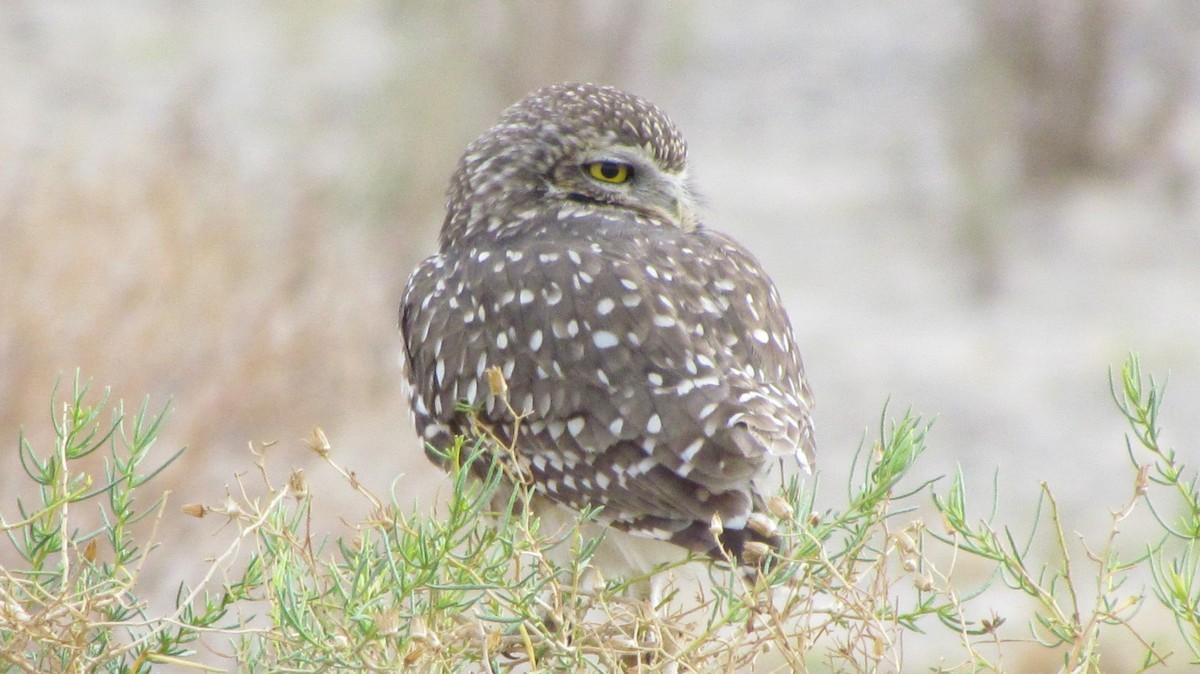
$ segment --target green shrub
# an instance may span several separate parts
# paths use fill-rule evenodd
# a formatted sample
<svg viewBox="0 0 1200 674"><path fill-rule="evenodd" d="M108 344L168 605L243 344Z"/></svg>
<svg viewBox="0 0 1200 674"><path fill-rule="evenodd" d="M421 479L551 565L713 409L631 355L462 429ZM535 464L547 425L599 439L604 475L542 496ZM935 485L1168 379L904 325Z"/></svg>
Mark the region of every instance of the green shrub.
<svg viewBox="0 0 1200 674"><path fill-rule="evenodd" d="M1004 657L1017 649L1036 649L1063 672L1101 672L1107 637L1118 634L1139 647L1141 669L1165 670L1200 663L1200 585L1197 581L1200 496L1195 477L1158 438L1162 388L1130 358L1112 382L1113 397L1129 424L1130 491L1123 503L1108 504L1109 531L1098 543L1082 542L1082 557L1064 525L1056 499L1043 481L1041 506L1028 515L1024 537L1005 524L972 518L962 470L945 481L912 479L930 427L912 414L880 422L878 440L858 451L844 509L814 512L817 480L790 479L774 506L787 547L759 574L736 573L710 563L703 583L673 582L657 608L629 597L630 579L607 579L597 588L584 581L596 543L574 532L552 540L531 515L524 488L505 499L496 499L505 464L494 442L464 439L448 450L453 492L442 516L384 501L370 492L334 460L331 445L318 428L308 444L355 488L373 512L342 538L314 542L307 531L313 501L304 474L295 470L284 484L273 485L264 452L254 452L263 496L234 495L213 506L185 505L187 515L224 517L233 523L228 547L194 588L181 586L171 615L149 616L138 582L145 564L187 551L154 550L153 531L140 542L130 531L138 520L174 517L160 497L142 506L139 497L158 495L148 483L183 450L157 461L149 455L168 410L126 417L119 402L104 422L105 396L93 396L78 382L55 416L55 445L39 452L22 436L17 450L37 500L5 497L0 524L10 543L0 578L0 665L8 672L146 672L163 667L253 672L424 671L681 671L909 671L905 652L925 640L944 650L938 671L1023 671ZM1131 553L1121 546L1121 525L1138 508L1149 509L1158 528L1151 545ZM1159 621L1138 611L1149 603L1174 618L1178 638L1163 646L1145 635L1161 633ZM562 569L542 553L548 545L572 545L574 562ZM1000 615L989 607L1001 597L1030 608L1022 620ZM235 664L197 646L200 636L229 643ZM101 478L88 471L101 448L107 452ZM1151 592L1125 590L1128 580L1144 579ZM487 479L471 478L471 466L482 465ZM99 525L89 529L78 523L97 517Z"/></svg>

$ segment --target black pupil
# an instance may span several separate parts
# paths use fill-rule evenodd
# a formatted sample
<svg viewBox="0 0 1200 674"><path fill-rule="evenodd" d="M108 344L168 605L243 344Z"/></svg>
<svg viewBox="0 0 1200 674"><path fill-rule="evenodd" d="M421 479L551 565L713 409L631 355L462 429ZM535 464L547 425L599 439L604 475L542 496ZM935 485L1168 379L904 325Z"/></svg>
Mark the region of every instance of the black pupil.
<svg viewBox="0 0 1200 674"><path fill-rule="evenodd" d="M600 166L600 172L603 177L610 180L618 177L621 168L619 164L612 162L602 162Z"/></svg>

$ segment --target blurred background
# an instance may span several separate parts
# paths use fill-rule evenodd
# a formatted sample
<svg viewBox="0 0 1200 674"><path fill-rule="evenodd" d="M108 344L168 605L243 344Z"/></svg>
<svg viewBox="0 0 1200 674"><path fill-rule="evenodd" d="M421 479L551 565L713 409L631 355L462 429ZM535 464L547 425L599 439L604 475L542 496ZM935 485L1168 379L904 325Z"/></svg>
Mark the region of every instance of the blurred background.
<svg viewBox="0 0 1200 674"><path fill-rule="evenodd" d="M885 404L893 415L910 409L936 421L916 477L931 478L963 466L984 517L997 474L1002 517L1027 522L1041 480L1049 483L1067 512L1067 529L1096 535L1131 488L1121 418L1108 396L1107 371L1137 350L1147 371L1169 378L1164 437L1193 466L1200 441L1200 6L1187 0L1111 0L665 2L69 3L12 0L0 5L0 439L0 494L32 496L15 456L18 428L48 452L50 388L76 371L129 402L174 403L160 451L190 447L162 480L174 504L219 501L237 473L253 466L246 443L279 442L270 452L281 482L291 467L305 467L329 526L365 513L365 505L302 445L314 424L326 428L337 458L373 488L406 503L432 503L444 483L418 450L399 385L397 307L408 271L433 250L447 180L464 146L526 91L561 80L590 80L632 89L668 110L690 141L693 174L707 204L706 223L746 242L777 281L792 317L816 396L822 507L839 507L853 450L875 433ZM219 523L188 519L170 508L160 539L219 544ZM168 598L193 569L182 562L150 573Z"/></svg>

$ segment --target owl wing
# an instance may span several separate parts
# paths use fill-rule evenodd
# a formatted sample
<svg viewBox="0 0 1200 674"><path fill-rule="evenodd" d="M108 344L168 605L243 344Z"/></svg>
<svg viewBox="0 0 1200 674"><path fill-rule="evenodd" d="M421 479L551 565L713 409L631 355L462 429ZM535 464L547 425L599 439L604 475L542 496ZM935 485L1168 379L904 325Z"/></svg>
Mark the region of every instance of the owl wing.
<svg viewBox="0 0 1200 674"><path fill-rule="evenodd" d="M726 530L720 544L738 554L751 535L746 526L762 504L754 483L777 457L794 456L806 467L812 461L811 398L788 320L775 290L755 260L733 240L700 228L690 233L588 216L555 230L557 236L532 236L490 247L480 246L429 259L413 274L401 314L417 426L426 440L445 442L451 434L464 432L465 416L454 410L456 400L478 407L501 440L515 441L532 471L537 489L553 500L574 508L602 505L601 519L624 529L717 555L709 522L719 513ZM507 404L494 398L486 383L486 369L498 366L508 383ZM518 425L509 408L522 416Z"/></svg>

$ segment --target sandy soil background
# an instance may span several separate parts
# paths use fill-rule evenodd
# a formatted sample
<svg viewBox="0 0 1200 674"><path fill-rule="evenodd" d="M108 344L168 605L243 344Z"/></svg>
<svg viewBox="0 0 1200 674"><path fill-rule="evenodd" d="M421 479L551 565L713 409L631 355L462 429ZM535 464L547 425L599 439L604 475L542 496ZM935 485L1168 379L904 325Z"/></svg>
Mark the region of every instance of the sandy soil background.
<svg viewBox="0 0 1200 674"><path fill-rule="evenodd" d="M271 459L281 481L293 465L307 468L327 527L366 510L300 442L315 424L326 428L339 458L379 492L393 491L401 502L433 503L442 481L420 456L400 393L395 309L408 271L433 248L445 184L462 148L523 92L559 80L594 80L631 88L662 105L686 133L709 225L734 234L756 252L782 288L816 393L822 506L838 508L850 456L885 407L938 418L917 477L942 476L962 464L985 515L992 476L998 474L1003 518L1024 523L1043 480L1067 508L1069 528L1094 536L1130 487L1121 420L1108 396L1106 371L1137 350L1147 370L1169 379L1165 436L1193 464L1200 441L1200 11L1190 2L823 2L744 3L377 3L5 3L0 6L0 380L0 507L10 512L13 494L33 496L15 457L18 428L46 450L50 388L75 370L127 401L175 402L161 448L190 447L163 479L174 504L219 501L235 473L250 468L247 443L278 440ZM164 549L220 543L219 523L187 519L172 509L162 530ZM158 565L147 578L168 598L196 565L175 559Z"/></svg>

